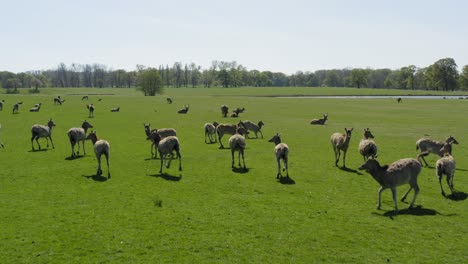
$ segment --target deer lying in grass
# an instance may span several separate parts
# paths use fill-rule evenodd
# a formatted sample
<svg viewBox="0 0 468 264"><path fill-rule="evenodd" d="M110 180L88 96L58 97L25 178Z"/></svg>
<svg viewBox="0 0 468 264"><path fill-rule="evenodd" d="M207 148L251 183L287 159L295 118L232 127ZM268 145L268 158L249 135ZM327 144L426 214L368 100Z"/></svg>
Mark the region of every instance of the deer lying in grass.
<svg viewBox="0 0 468 264"><path fill-rule="evenodd" d="M351 140L351 135L353 128L349 129L345 128L345 134L337 133L332 134L332 135L330 140L334 151L335 157L335 166L338 166L338 164L341 152L343 152L343 168L346 168L345 162L346 158L346 154L349 146L350 138Z"/></svg>
<svg viewBox="0 0 468 264"><path fill-rule="evenodd" d="M398 213L397 198L396 188L401 185L406 184L410 184L410 188L404 195L400 201L404 201L411 190L414 189L414 196L409 208L413 207L417 196L419 192L419 188L417 182L417 178L421 170L421 164L416 159L410 158L398 160L389 165L381 166L376 159L368 159L364 164L359 167L359 170L365 170L381 185L378 191L378 198L377 209L381 209L381 193L386 189L391 188L395 209L395 213Z"/></svg>
<svg viewBox="0 0 468 264"><path fill-rule="evenodd" d="M310 121L310 124L315 125L324 125L328 118L328 112L327 114L323 114L323 118L319 119L314 119Z"/></svg>
<svg viewBox="0 0 468 264"><path fill-rule="evenodd" d="M177 111L177 113L182 114L186 114L187 113L189 109L189 105L185 105L184 108L181 109Z"/></svg>
<svg viewBox="0 0 468 264"><path fill-rule="evenodd" d="M40 103L39 103L34 106L34 107L29 109L30 112L39 112L40 109L42 104Z"/></svg>
<svg viewBox="0 0 468 264"><path fill-rule="evenodd" d="M98 140L97 136L95 131L91 131L89 135L85 138L88 140L89 138L92 142L94 146L94 152L95 152L98 163L98 168L96 173L97 177L102 175L101 162L101 156L103 155L105 156L108 170L108 179L111 178L109 162L110 146L109 142L105 140Z"/></svg>
<svg viewBox="0 0 468 264"><path fill-rule="evenodd" d="M420 152L417 157L418 157L418 160L423 160L427 168L428 164L424 158L426 156L430 154L431 153L433 153L439 156L439 157L443 157L445 155L441 151L444 146L445 143L447 143L459 144L457 140L452 136L449 136L445 141L445 142L440 141L436 141L428 138L423 138L419 139L416 143L416 150L420 150ZM450 144L447 150L450 155L452 154L452 149Z"/></svg>

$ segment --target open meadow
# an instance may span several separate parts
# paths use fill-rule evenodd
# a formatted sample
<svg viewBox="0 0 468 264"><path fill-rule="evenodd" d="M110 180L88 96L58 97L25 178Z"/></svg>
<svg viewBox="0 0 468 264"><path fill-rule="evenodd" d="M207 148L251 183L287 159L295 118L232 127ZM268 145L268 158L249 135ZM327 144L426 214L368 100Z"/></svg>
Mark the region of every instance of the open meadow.
<svg viewBox="0 0 468 264"><path fill-rule="evenodd" d="M405 99L399 104L394 98L366 99L277 98L269 95L370 94L407 95L409 91L366 89L260 88L213 89L167 88L163 96L145 97L134 89L45 89L39 94L0 95L5 101L0 117L0 141L6 146L0 149L0 263L328 263L468 263L468 133L468 100L450 99ZM356 170L364 161L357 148L366 127L371 129L379 150L378 159L381 164L388 164L400 158L416 157L416 141L425 135L441 141L451 134L461 144L453 146L453 155L458 165L453 182L460 196L447 198L441 195L434 165L438 157L432 154L425 158L431 166L422 169L418 179L420 190L414 209L406 209L413 196L411 192L406 203L398 201L400 213L394 216L391 190L384 190L382 197L382 210L376 210L378 184L367 172ZM248 139L245 153L246 171L231 168L231 154L229 149L219 149L219 143L205 144L203 127L206 122L237 123L241 120L264 121L263 138ZM91 141L86 141L86 155L70 160L71 149L67 134L68 129L80 126L84 119L93 125L98 137L110 142L110 179L96 175L97 164ZM170 168L159 174L159 159L152 159L143 123L150 123L152 128L175 127L181 145L182 171L178 171L178 161L174 159ZM270 138L277 132L281 134L283 142L289 145L289 180L276 180L276 163ZM347 171L335 166L330 134L354 127L346 161ZM51 133L55 148L31 152L31 125L37 124L45 125L51 117L56 124ZM239 118L222 118L220 108L221 104L247 109ZM328 122L323 126L311 126L310 119L322 117L322 113L328 113ZM85 105L92 103L96 107L93 118L89 118ZM54 105L53 98L59 94L66 101L61 105ZM18 114L12 114L12 104L22 101ZM28 112L39 101L43 104L39 112ZM398 188L398 199L407 191L408 184ZM187 115L176 113L185 105L190 105ZM451 193L443 177L443 186L446 192ZM110 112L110 108L119 106L120 112ZM174 99L172 105L165 102L168 96ZM81 101L82 96L89 94L89 101ZM41 147L45 149L46 141L40 138ZM229 135L222 138L226 148ZM103 163L104 177L108 167ZM411 94L425 94L418 91Z"/></svg>

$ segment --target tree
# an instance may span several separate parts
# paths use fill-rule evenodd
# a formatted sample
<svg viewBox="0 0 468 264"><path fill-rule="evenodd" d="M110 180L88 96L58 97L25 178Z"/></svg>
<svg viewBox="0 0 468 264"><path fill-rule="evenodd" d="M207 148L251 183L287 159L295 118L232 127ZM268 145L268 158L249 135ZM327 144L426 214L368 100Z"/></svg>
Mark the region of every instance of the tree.
<svg viewBox="0 0 468 264"><path fill-rule="evenodd" d="M333 70L329 70L328 72L327 70L326 76L324 80L322 85L324 85L328 87L336 87L338 86L339 78L338 74Z"/></svg>
<svg viewBox="0 0 468 264"><path fill-rule="evenodd" d="M362 69L353 69L351 72L351 78L352 84L356 86L357 88L361 88L362 86L367 85L367 76L368 74L366 70Z"/></svg>
<svg viewBox="0 0 468 264"><path fill-rule="evenodd" d="M18 91L17 89L21 84L20 80L17 78L10 78L6 80L6 83L4 87L5 88L7 89L7 93L18 93ZM14 90L12 91L9 89L13 88Z"/></svg>
<svg viewBox="0 0 468 264"><path fill-rule="evenodd" d="M368 87L373 88L381 88L385 87L385 84L384 83L387 77L392 71L389 69L376 69L370 71L368 77Z"/></svg>
<svg viewBox="0 0 468 264"><path fill-rule="evenodd" d="M107 75L106 66L98 64L94 64L93 66L94 72L94 87L96 87L103 88L105 83L106 75Z"/></svg>
<svg viewBox="0 0 468 264"><path fill-rule="evenodd" d="M192 87L193 88L195 88L197 86L201 75L200 72L201 67L196 65L195 63L191 63L190 66L190 76L191 76L190 80Z"/></svg>
<svg viewBox="0 0 468 264"><path fill-rule="evenodd" d="M433 75L432 74L433 82L437 88L442 87L447 92L450 88L452 91L456 88L458 80L458 75L457 66L453 58L446 58L445 59L441 59L436 62L432 65Z"/></svg>
<svg viewBox="0 0 468 264"><path fill-rule="evenodd" d="M154 96L157 94L162 94L163 90L163 83L159 73L157 69L151 68L150 68L140 72L138 78L138 84L143 92L145 96Z"/></svg>
<svg viewBox="0 0 468 264"><path fill-rule="evenodd" d="M464 90L468 90L468 65L465 65L463 68L462 72L459 79L459 87Z"/></svg>
<svg viewBox="0 0 468 264"><path fill-rule="evenodd" d="M39 78L33 77L31 81L31 85L34 86L34 93L39 93L39 92L38 88L44 85L42 81Z"/></svg>
<svg viewBox="0 0 468 264"><path fill-rule="evenodd" d="M398 88L398 80L399 70L395 71L393 71L387 75L387 76L384 81L384 87L387 88Z"/></svg>
<svg viewBox="0 0 468 264"><path fill-rule="evenodd" d="M183 76L182 63L178 62L175 62L173 68L174 75L173 76L174 80L173 84L178 88L182 86L183 80Z"/></svg>
<svg viewBox="0 0 468 264"><path fill-rule="evenodd" d="M400 73L399 80L401 88L406 89L411 89L413 90L415 86L415 78L416 66L412 65L405 67L403 67L400 69Z"/></svg>

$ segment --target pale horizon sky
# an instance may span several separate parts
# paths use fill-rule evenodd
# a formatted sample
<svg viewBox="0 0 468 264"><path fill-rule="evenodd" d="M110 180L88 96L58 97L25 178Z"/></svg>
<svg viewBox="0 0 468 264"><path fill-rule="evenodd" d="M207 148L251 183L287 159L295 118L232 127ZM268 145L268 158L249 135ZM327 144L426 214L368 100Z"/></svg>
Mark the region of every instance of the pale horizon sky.
<svg viewBox="0 0 468 264"><path fill-rule="evenodd" d="M61 0L30 1L26 0L1 1L2 11L0 18L0 71L23 72L31 70L55 69L60 63L71 64L102 64L112 69L135 70L137 64L153 67L180 62L186 64L195 63L205 69L209 68L213 60L224 61L235 61L250 70L280 72L291 74L300 71L313 71L325 69L364 68L384 68L397 69L410 65L426 67L443 58L453 57L460 71L464 65L468 65L468 1L458 0L437 1L429 0L399 0L389 1L359 0L310 0L270 1L259 0L217 1L211 0L185 1L134 0L130 1L92 0L71 1Z"/></svg>

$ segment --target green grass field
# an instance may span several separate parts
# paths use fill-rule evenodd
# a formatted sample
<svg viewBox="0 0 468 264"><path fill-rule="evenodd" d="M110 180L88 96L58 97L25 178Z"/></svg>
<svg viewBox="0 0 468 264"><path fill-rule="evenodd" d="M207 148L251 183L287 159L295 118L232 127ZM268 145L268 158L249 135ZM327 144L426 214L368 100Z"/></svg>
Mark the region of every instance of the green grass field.
<svg viewBox="0 0 468 264"><path fill-rule="evenodd" d="M0 263L327 263L462 263L468 261L467 217L468 169L468 141L466 115L468 108L468 100L405 99L400 105L393 99L330 99L261 97L267 95L330 94L408 94L408 91L361 89L284 88L188 89L166 89L164 96L144 97L133 89L44 89L40 94L0 95L6 102L0 114L0 141L6 145L0 152ZM424 168L419 176L420 193L414 210L406 210L408 204L399 202L400 215L394 216L390 189L383 192L382 210L376 210L378 184L367 173L356 170L364 162L356 149L366 127L371 129L379 148L379 162L386 165L400 158L416 157L415 142L426 133L439 141L452 134L460 143L452 151L457 163L454 184L463 199L455 200L442 197L433 166L438 157L431 155L426 159L433 167ZM231 170L230 149L219 149L219 144L205 144L203 126L207 122L235 123L246 119L256 122L260 119L267 125L262 129L265 139L247 139L246 160L248 171ZM86 143L87 156L70 160L71 149L67 136L68 128L79 126L85 118L92 124L98 136L111 142L111 180L95 176L97 165L91 142ZM150 142L146 141L143 126L148 121L153 128L174 127L180 139L183 171L178 172L176 160L159 176L159 159L151 159ZM277 182L273 145L267 140L278 131L290 149L289 182ZM329 140L331 133L344 132L345 127L354 129L347 157L348 171L335 167L333 153ZM31 152L31 125L44 124L52 117L57 125L53 130L54 149ZM240 118L221 118L221 104L247 108ZM309 126L310 119L320 117L327 112L330 118L325 126ZM89 118L85 103L95 103L95 118ZM19 114L11 114L12 103L23 100ZM30 113L28 109L38 102L44 103L40 113ZM53 105L54 95L60 95L67 101L61 106ZM181 115L175 112L189 103L189 114ZM110 113L110 107L121 106L121 113ZM403 186L397 189L399 198L408 187ZM89 102L80 101L83 94L90 94ZM175 99L173 104L166 104L166 95ZM444 178L444 190L450 192ZM41 145L45 149L45 139L40 139ZM228 136L222 140L227 147Z"/></svg>

